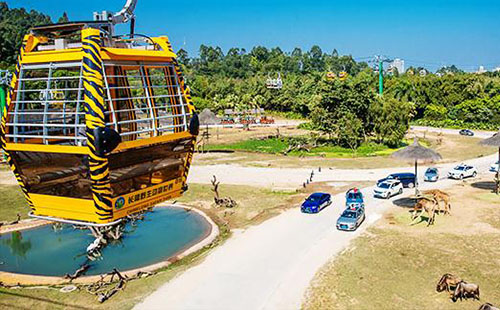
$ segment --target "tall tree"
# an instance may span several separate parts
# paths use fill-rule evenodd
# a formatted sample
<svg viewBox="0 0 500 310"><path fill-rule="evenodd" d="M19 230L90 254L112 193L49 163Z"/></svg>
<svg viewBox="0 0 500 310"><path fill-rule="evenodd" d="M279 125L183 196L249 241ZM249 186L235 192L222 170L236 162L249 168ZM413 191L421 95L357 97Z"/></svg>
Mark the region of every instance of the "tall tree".
<svg viewBox="0 0 500 310"><path fill-rule="evenodd" d="M18 8L9 9L6 2L0 2L0 67L7 67L14 64L16 61L17 55L22 44L23 38L30 28L34 26L52 23L50 17L34 10L27 12L24 8L16 9Z"/></svg>
<svg viewBox="0 0 500 310"><path fill-rule="evenodd" d="M69 20L68 16L66 12L64 12L62 16L58 19L57 23L65 23L69 22Z"/></svg>

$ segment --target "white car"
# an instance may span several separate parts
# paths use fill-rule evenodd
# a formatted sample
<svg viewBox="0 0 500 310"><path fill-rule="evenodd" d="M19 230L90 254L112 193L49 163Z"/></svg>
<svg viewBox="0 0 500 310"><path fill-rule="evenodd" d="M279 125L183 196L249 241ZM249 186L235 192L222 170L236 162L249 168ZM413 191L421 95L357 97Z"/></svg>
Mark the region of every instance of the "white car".
<svg viewBox="0 0 500 310"><path fill-rule="evenodd" d="M387 180L378 184L374 190L374 196L382 198L387 199L393 196L404 193L403 192L403 187L402 183L398 180Z"/></svg>
<svg viewBox="0 0 500 310"><path fill-rule="evenodd" d="M464 164L460 164L447 173L449 178L458 179L462 179L468 177L475 177L477 174L477 170L475 167L468 165Z"/></svg>
<svg viewBox="0 0 500 310"><path fill-rule="evenodd" d="M497 162L491 165L489 170L490 172L494 172L496 173L498 171L500 162L498 160Z"/></svg>

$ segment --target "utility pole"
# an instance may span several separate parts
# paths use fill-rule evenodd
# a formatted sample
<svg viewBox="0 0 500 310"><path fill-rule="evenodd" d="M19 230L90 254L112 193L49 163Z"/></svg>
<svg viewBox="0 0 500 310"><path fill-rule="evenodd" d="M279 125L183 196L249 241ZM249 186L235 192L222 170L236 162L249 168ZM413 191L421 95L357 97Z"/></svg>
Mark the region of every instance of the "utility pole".
<svg viewBox="0 0 500 310"><path fill-rule="evenodd" d="M375 58L376 63L378 64L379 78L379 95L382 96L383 94L383 63L392 61L392 60L384 56L378 55L376 55Z"/></svg>
<svg viewBox="0 0 500 310"><path fill-rule="evenodd" d="M379 75L379 95L382 96L383 92L383 62L382 62L380 57L378 57Z"/></svg>

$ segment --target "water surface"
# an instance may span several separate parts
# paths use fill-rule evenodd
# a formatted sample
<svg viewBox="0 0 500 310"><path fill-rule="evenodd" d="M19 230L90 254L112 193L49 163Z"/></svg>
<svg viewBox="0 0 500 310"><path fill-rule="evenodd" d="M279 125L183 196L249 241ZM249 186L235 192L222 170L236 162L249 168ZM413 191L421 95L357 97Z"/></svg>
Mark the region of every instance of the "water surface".
<svg viewBox="0 0 500 310"><path fill-rule="evenodd" d="M130 223L126 225L124 237L118 242L114 242L102 250L102 259L91 262L91 267L85 275L93 275L109 272L114 268L123 271L137 268L163 261L202 239L210 229L210 225L202 216L195 212L191 212L181 208L157 208L152 212L146 214L145 220L136 222L136 227L132 227ZM37 228L0 235L0 271L4 271L27 274L54 276L59 276L72 273L87 261L85 253L86 248L94 239L88 230L76 230L69 226L65 226L62 230L54 231L51 224Z"/></svg>

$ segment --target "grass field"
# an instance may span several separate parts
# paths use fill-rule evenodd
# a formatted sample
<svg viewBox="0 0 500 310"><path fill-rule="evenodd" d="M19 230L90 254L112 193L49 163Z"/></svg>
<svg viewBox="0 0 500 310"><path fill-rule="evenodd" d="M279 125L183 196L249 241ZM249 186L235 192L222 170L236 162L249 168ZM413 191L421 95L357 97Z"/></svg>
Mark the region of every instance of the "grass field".
<svg viewBox="0 0 500 310"><path fill-rule="evenodd" d="M352 149L331 145L325 145L312 148L309 152L305 151L292 151L287 154L290 156L299 156L331 158L351 158L355 156L360 157L381 156L388 155L398 149L392 149L380 144L372 143L364 143L353 153ZM283 154L288 148L288 144L284 139L272 138L267 139L255 139L245 140L229 144L214 144L207 146L206 150L231 150L253 152L258 152L272 154Z"/></svg>
<svg viewBox="0 0 500 310"><path fill-rule="evenodd" d="M445 273L455 274L470 282L477 283L481 291L481 302L490 302L496 305L500 305L500 222L500 198L484 190L468 186L457 185L452 191L452 216L438 216L435 226L426 227L425 222L409 227L410 217L407 208L395 207L373 228L359 238L339 256L324 266L316 275L310 286L303 305L303 309L477 309L481 303L473 300L452 303L445 293L437 293L435 289L438 279Z"/></svg>
<svg viewBox="0 0 500 310"><path fill-rule="evenodd" d="M17 219L17 214L19 214L23 219L28 217L27 214L29 212L29 208L27 203L18 185L0 185L0 195L1 199L0 216L0 222L5 221L9 222Z"/></svg>

